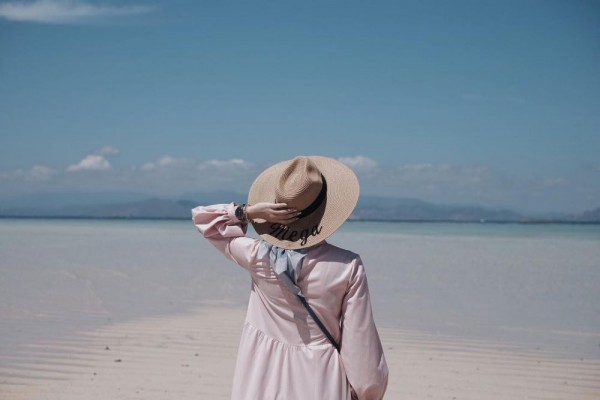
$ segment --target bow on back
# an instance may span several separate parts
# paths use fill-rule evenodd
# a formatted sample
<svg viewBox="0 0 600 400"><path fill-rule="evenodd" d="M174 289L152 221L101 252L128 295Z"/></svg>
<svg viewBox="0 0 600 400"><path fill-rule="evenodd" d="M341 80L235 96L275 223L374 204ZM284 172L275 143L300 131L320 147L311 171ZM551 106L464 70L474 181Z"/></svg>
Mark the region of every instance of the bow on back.
<svg viewBox="0 0 600 400"><path fill-rule="evenodd" d="M270 259L270 266L279 279L295 294L304 297L300 289L296 284L302 265L302 261L309 249L291 250L287 250L273 245L264 241L262 241L259 247L258 256L260 258L264 257L268 252Z"/></svg>

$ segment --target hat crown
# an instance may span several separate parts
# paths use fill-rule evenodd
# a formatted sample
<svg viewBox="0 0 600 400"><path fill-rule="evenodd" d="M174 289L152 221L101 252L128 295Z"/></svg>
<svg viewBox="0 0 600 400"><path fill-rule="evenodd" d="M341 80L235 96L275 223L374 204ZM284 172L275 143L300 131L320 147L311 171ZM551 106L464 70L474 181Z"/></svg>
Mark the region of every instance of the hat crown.
<svg viewBox="0 0 600 400"><path fill-rule="evenodd" d="M307 157L300 156L293 159L289 166L282 173L275 188L276 202L286 204L291 208L302 210L306 208L314 202L320 193L323 186L323 178L321 172L314 162Z"/></svg>

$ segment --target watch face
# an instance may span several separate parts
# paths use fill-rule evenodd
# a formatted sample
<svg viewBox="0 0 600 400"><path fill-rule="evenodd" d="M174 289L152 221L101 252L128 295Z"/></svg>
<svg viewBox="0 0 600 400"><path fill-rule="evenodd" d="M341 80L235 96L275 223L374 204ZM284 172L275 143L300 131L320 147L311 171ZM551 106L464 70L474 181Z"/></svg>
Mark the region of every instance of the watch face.
<svg viewBox="0 0 600 400"><path fill-rule="evenodd" d="M242 206L238 206L235 210L235 216L239 219L241 220L243 218L244 214L244 212Z"/></svg>

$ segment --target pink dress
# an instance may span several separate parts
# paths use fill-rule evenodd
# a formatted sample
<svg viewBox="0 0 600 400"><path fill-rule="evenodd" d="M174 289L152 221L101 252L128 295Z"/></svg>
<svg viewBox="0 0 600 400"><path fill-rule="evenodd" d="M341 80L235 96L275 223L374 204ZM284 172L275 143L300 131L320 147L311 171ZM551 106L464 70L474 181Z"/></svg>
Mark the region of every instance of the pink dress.
<svg viewBox="0 0 600 400"><path fill-rule="evenodd" d="M252 283L246 319L241 336L233 382L232 400L294 400L298 399L347 400L354 398L369 400L381 400L387 387L388 371L379 336L373 319L365 269L358 255L325 242L312 247L303 260L297 283L311 306L341 347L340 354L334 348L297 299L271 270L269 253L259 259L258 250L261 241L245 237L247 225L235 217L233 204L196 207L192 210L193 222L201 233L228 258L250 272Z"/></svg>

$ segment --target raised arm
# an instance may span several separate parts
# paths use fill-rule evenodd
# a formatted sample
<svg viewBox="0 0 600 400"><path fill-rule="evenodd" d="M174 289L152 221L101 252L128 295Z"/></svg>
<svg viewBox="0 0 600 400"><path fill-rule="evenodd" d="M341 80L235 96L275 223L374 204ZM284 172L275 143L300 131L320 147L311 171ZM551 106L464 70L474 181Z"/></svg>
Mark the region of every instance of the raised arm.
<svg viewBox="0 0 600 400"><path fill-rule="evenodd" d="M235 214L236 203L194 207L192 211L192 220L196 227L203 236L229 259L237 263L246 269L253 270L256 265L256 257L259 241L245 237L247 230L247 219L259 218L276 223L284 224L295 220L297 214L296 210L289 210L284 203L260 203L246 207L247 218L242 220L238 219Z"/></svg>

